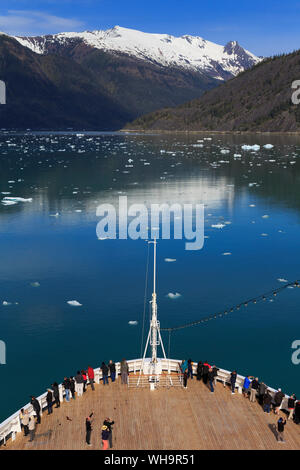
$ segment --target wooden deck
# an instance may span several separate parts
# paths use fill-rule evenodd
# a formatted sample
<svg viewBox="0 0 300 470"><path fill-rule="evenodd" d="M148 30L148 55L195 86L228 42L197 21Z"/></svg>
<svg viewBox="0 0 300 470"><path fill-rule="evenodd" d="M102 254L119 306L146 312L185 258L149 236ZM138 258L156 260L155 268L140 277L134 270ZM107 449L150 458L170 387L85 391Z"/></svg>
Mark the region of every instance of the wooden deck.
<svg viewBox="0 0 300 470"><path fill-rule="evenodd" d="M84 395L68 403L64 402L59 409L53 408L53 414L49 416L44 411L41 423L36 429L36 438L32 443L20 433L14 442L10 441L1 449L12 450L41 449L50 450L101 449L100 429L105 417L114 419L113 442L113 450L186 450L209 449L281 449L300 449L300 426L288 421L285 430L286 444L277 443L275 430L277 418L274 414L265 414L257 403L253 404L239 394L232 395L229 389L218 383L215 393L211 393L207 387L194 379L188 381L188 389L175 388L152 391L148 389L129 389L118 380L114 383L95 385L95 391L88 389ZM92 439L92 446L88 447L85 442L85 418L94 410ZM72 421L66 420L68 416Z"/></svg>

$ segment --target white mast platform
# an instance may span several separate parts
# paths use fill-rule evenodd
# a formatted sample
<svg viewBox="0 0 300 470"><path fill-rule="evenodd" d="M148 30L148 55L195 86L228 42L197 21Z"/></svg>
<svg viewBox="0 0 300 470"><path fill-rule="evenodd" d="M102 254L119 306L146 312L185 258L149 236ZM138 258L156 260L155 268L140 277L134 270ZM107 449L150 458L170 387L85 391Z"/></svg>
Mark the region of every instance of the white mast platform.
<svg viewBox="0 0 300 470"><path fill-rule="evenodd" d="M157 356L157 350L158 346L162 346L163 358L167 360L163 343L160 331L160 324L157 318L157 306L156 283L156 250L157 242L155 237L154 241L150 241L147 243L153 243L154 247L154 257L153 280L153 290L151 304L152 318L151 316L150 326L141 366L139 378L137 382L138 387L141 383L141 376L143 374L149 378L150 389L154 390L160 381L160 377L162 373L162 367L161 360ZM149 342L151 347L151 358L146 358ZM169 375L169 385L173 385L171 377Z"/></svg>

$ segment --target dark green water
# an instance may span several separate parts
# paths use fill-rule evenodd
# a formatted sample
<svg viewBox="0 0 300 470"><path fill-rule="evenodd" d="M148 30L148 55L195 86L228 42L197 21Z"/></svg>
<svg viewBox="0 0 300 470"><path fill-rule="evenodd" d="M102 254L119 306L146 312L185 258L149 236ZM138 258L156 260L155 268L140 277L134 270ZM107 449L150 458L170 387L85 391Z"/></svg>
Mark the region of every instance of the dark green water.
<svg viewBox="0 0 300 470"><path fill-rule="evenodd" d="M205 203L205 244L201 251L185 251L185 240L161 240L158 245L158 312L162 328L192 321L284 284L277 279L292 281L300 278L300 141L293 137L215 136L203 142L203 147L195 147L203 137L117 135L111 134L77 136L73 135L17 135L1 134L0 139L0 192L33 200L9 206L0 204L0 337L7 345L7 365L0 365L0 421L29 401L30 394L40 395L51 383L90 365L98 367L103 360L140 357L147 246L143 240L98 240L96 234L96 207L103 202L116 203L120 195L127 195L129 202ZM170 356L179 359L207 360L227 369L237 369L239 373L255 375L274 387L282 387L285 392L300 394L299 367L292 363L292 342L300 337L300 289L286 289L279 297L243 309L199 327L183 330L172 334ZM274 148L254 152L241 150L242 144L273 144ZM78 300L83 307L70 307L68 300ZM166 297L169 292L182 294L174 301ZM128 325L130 320L139 321L137 326ZM211 227L220 223L226 225L221 229ZM165 258L177 259L172 263L164 262ZM163 335L167 350L169 337ZM222 154L221 149L229 149L229 154ZM150 298L152 284L147 291Z"/></svg>

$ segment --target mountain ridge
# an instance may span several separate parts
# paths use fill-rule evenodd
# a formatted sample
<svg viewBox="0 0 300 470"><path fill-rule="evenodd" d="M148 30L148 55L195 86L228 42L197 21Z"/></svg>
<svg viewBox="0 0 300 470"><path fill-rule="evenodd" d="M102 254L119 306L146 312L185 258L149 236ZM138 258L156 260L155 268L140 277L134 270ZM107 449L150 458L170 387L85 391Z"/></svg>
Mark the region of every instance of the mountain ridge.
<svg viewBox="0 0 300 470"><path fill-rule="evenodd" d="M247 71L213 89L206 92L199 98L171 108L166 108L145 115L126 125L124 129L167 131L204 131L227 132L300 132L300 105L293 104L291 99L293 94L292 83L300 78L300 50L289 54L285 54L266 59Z"/></svg>
<svg viewBox="0 0 300 470"><path fill-rule="evenodd" d="M219 80L225 80L258 63L261 59L240 46L237 41L230 41L224 46L206 40L199 36L184 35L179 37L167 34L146 33L136 30L116 26L110 29L79 32L71 32L40 36L14 36L21 44L39 54L46 54L65 45L68 42L76 40L81 41L87 45L99 50L112 53L123 53L165 67L174 67L199 72L204 72L212 78Z"/></svg>

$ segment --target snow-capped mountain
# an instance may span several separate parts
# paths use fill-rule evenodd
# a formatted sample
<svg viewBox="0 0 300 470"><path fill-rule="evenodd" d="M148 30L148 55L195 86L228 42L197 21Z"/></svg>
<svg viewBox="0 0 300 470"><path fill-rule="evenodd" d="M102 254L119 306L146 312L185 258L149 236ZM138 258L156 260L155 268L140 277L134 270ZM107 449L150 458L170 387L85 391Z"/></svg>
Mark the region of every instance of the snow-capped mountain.
<svg viewBox="0 0 300 470"><path fill-rule="evenodd" d="M116 26L105 31L99 30L76 33L70 32L51 35L32 37L15 37L16 40L36 53L43 55L58 51L75 43L83 43L87 46L109 53L120 54L125 54L138 59L164 67L176 67L187 71L202 72L213 79L222 80L232 77L258 63L261 59L241 47L236 41L232 41L224 46L213 43L197 36L186 35L179 37L163 34L151 34Z"/></svg>

